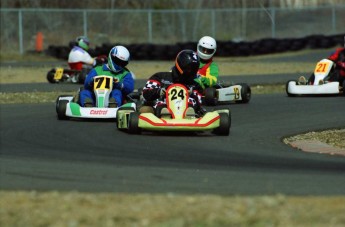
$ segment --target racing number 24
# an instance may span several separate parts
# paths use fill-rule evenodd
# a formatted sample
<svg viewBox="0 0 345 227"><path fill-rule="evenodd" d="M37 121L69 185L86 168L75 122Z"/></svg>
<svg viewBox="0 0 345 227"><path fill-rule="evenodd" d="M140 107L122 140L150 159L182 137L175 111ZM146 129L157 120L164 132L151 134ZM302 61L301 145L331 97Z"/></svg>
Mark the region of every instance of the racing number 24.
<svg viewBox="0 0 345 227"><path fill-rule="evenodd" d="M183 101L184 99L184 93L182 89L178 92L177 93L177 89L172 89L171 92L172 97L171 100L174 100L178 98L176 97L180 97Z"/></svg>

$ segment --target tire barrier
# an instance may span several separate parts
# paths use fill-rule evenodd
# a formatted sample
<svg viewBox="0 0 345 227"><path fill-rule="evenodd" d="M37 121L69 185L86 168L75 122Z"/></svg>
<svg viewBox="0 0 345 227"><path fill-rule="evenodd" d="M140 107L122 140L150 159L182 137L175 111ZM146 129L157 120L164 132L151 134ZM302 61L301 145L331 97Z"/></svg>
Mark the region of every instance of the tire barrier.
<svg viewBox="0 0 345 227"><path fill-rule="evenodd" d="M296 51L304 49L325 49L344 45L344 34L340 34L336 35L327 36L323 35L312 35L302 38L288 38L280 39L266 38L250 42L246 41L237 42L216 40L218 45L216 55L214 56L225 57L230 57L243 56L258 55L274 53L278 53L292 51ZM131 54L131 60L173 60L179 51L186 49L191 49L195 50L198 42L186 42L184 43L180 42L172 45L164 44L152 44L148 43L138 44L118 44L105 43L93 49L88 49L91 56L107 55L112 47L116 45L123 45L127 47ZM56 46L50 45L46 51L46 54L61 59L67 60L69 52L75 43L71 42L66 46Z"/></svg>

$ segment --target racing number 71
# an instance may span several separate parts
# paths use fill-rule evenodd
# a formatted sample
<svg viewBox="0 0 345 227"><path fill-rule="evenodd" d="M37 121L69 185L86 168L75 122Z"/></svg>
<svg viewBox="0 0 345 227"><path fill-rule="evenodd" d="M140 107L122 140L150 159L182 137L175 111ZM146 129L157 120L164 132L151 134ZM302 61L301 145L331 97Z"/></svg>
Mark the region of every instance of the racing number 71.
<svg viewBox="0 0 345 227"><path fill-rule="evenodd" d="M98 77L100 78L96 78L95 81L95 89L109 89L110 87L110 80L112 80L108 77Z"/></svg>

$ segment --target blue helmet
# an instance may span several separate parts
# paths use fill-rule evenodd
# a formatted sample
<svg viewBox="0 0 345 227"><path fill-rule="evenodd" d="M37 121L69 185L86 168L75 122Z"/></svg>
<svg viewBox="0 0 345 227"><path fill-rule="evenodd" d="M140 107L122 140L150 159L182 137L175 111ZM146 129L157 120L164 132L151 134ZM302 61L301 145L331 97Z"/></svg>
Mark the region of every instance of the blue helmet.
<svg viewBox="0 0 345 227"><path fill-rule="evenodd" d="M123 69L128 63L130 58L130 54L127 48L123 46L115 46L110 50L108 58L108 67L111 71L115 72L119 72L123 70Z"/></svg>

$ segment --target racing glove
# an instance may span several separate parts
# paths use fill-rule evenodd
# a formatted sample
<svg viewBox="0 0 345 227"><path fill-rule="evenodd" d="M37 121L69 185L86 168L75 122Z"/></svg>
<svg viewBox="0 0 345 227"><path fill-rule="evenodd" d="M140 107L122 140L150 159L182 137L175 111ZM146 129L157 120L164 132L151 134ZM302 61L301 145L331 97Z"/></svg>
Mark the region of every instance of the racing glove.
<svg viewBox="0 0 345 227"><path fill-rule="evenodd" d="M107 62L107 57L104 55L102 55L95 58L95 60L96 63L95 64L96 66L101 65Z"/></svg>
<svg viewBox="0 0 345 227"><path fill-rule="evenodd" d="M118 78L113 78L113 89L115 89L122 90L123 86L123 83L118 80Z"/></svg>

